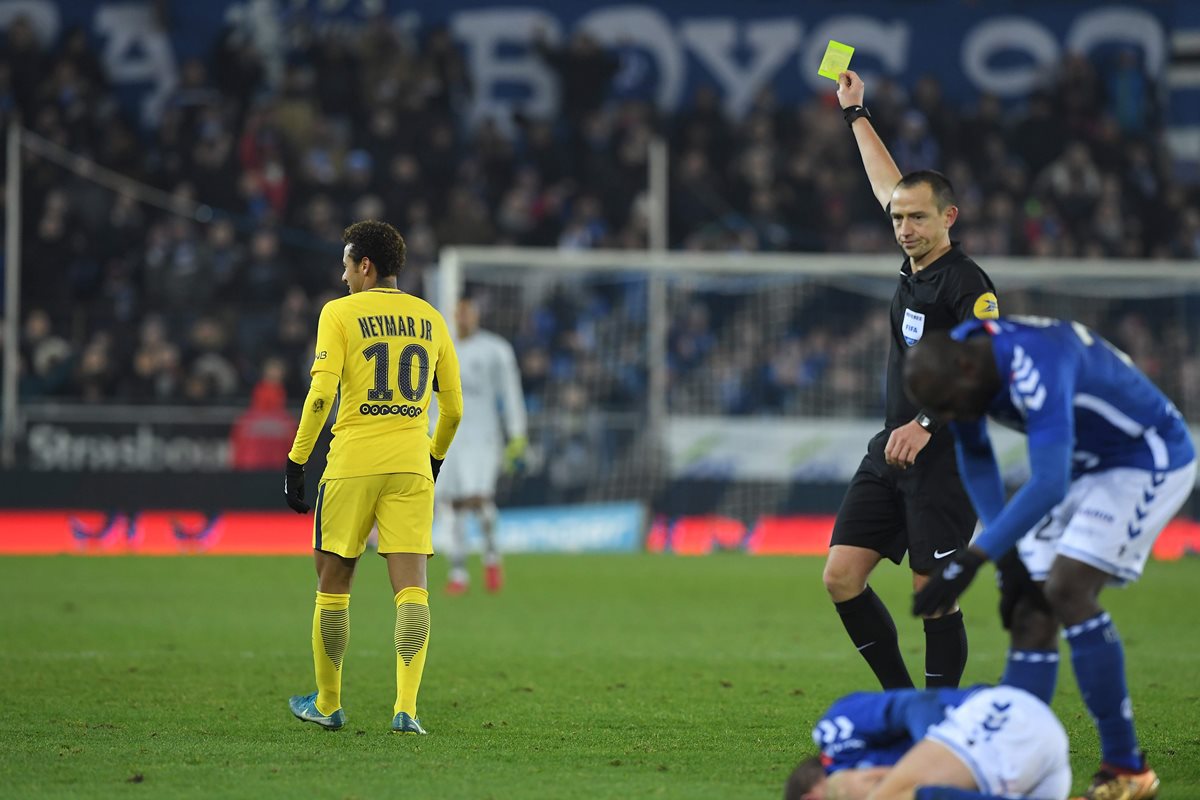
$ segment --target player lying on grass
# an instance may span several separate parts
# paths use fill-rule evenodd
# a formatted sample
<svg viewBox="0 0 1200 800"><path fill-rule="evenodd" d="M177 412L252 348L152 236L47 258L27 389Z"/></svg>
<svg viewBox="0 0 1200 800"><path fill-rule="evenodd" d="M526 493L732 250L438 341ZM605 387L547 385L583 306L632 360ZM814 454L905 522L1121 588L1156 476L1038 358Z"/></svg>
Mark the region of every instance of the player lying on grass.
<svg viewBox="0 0 1200 800"><path fill-rule="evenodd" d="M911 351L906 367L906 386L913 399L953 423L961 475L985 529L967 551L961 552L914 597L914 613L926 614L953 606L984 561L1002 559L1002 619L1011 632L1012 644L1003 683L1024 688L1049 703L1057 681L1059 627L1064 627L1078 686L1099 733L1103 761L1085 796L1093 800L1146 800L1157 796L1159 780L1141 752L1134 727L1120 636L1098 600L1102 588L1139 579L1157 535L1192 493L1196 475L1195 451L1187 426L1169 399L1119 350L1079 323L1039 317L965 322L950 333L928 336ZM1027 434L1031 477L1009 502L987 431L984 415Z"/></svg>
<svg viewBox="0 0 1200 800"><path fill-rule="evenodd" d="M432 554L433 484L462 416L459 366L446 322L431 304L397 289L397 273L404 266L406 246L398 231L386 223L368 219L344 230L343 277L350 295L327 302L319 317L311 384L286 469L285 490L287 505L300 514L310 511L305 498L304 467L334 402L339 406L328 457L315 500L313 546L318 581L311 642L318 691L292 697L288 704L295 717L334 730L346 724L341 702L342 666L348 643L350 586L373 524L379 527L378 553L386 558L395 603L396 693L392 731L424 735L415 707L425 664L430 627L426 565ZM433 392L437 392L441 415L431 442L426 417Z"/></svg>
<svg viewBox="0 0 1200 800"><path fill-rule="evenodd" d="M799 763L785 787L785 800L985 800L989 798L1035 798L1039 800L1064 800L1070 790L1071 779L1067 735L1048 705L1026 691L1007 686L978 686L965 689L900 689L850 694L836 701L814 727L812 735L822 754Z"/></svg>

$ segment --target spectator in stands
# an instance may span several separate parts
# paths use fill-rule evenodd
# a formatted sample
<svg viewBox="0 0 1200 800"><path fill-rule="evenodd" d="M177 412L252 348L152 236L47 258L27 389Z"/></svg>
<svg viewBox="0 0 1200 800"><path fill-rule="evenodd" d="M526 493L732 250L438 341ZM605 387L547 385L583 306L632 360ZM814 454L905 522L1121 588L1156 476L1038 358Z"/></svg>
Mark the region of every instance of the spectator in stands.
<svg viewBox="0 0 1200 800"><path fill-rule="evenodd" d="M914 171L934 169L942 164L940 145L930 130L928 121L924 113L915 109L910 109L903 114L898 140L893 147L897 165L904 174Z"/></svg>
<svg viewBox="0 0 1200 800"><path fill-rule="evenodd" d="M681 316L677 318L677 327L670 332L669 356L672 370L679 375L687 373L705 360L716 344L710 313L707 305L697 299L689 303Z"/></svg>
<svg viewBox="0 0 1200 800"><path fill-rule="evenodd" d="M201 317L192 325L189 345L188 362L189 380L202 377L206 388L202 393L195 382L185 384L185 390L190 385L193 399L199 400L202 395L213 399L232 397L236 392L240 378L237 370L229 356L230 345L226 327L214 317Z"/></svg>
<svg viewBox="0 0 1200 800"><path fill-rule="evenodd" d="M645 181L647 141L660 126L671 139L671 246L726 251L852 249L859 252L891 251L891 240L853 222L868 205L838 119L822 112L822 98L787 109L765 90L742 119L730 119L713 87L702 85L675 115L660 121L637 93L612 94L617 57L582 33L560 48L543 38L534 46L562 82L564 111L556 122L517 117L513 130L486 120L467 130L462 115L472 90L465 59L447 29L412 37L376 20L352 47L344 29L289 28L277 83L252 39L230 28L214 46L212 57L190 60L156 130L145 133L121 111L93 42L83 30L68 31L59 42L41 42L27 17L16 16L0 43L0 113L17 106L34 132L132 177L217 208L216 222L187 221L75 178L42 160L25 169L25 263L61 263L64 282L26 281L22 305L48 311L52 343L36 366L23 342L24 391L95 400L246 398L262 357L277 353L286 363L288 393L301 390L316 308L344 288L328 280L329 245L347 208L403 223L410 254L401 289L423 292L423 270L447 243L639 248L646 244ZM1128 51L1099 66L1071 55L1024 108L984 95L970 111L952 108L934 77L910 86L918 116L881 134L916 165L940 149L963 202L979 210L962 234L978 254L1200 258L1200 195L1171 172L1144 66ZM671 328L672 403L682 411L869 413L879 394L868 337L785 324L759 344L746 343L739 308L711 313L729 298L698 294L675 306ZM639 329L629 325L623 338L594 332L615 314L637 319L645 297L587 290L570 300L531 292L513 317L551 322L513 329L531 408L553 406L564 382L576 382L590 410L629 404L645 374ZM1176 335L1182 404L1192 396L1200 336L1192 327ZM905 87L886 81L874 105L877 118L901 119ZM212 320L230 341L214 351L188 341L194 320ZM152 342L137 333L151 314L171 311ZM701 387L689 375L721 376ZM1150 337L1165 337L1148 314Z"/></svg>
<svg viewBox="0 0 1200 800"><path fill-rule="evenodd" d="M282 360L269 358L263 365L261 378L253 391L250 407L235 421L230 438L233 468L237 470L277 470L280 463L284 463L291 446L297 424L295 417L285 409L287 394L283 381L288 370Z"/></svg>
<svg viewBox="0 0 1200 800"><path fill-rule="evenodd" d="M610 84L619 69L619 59L604 50L596 39L582 29L575 33L566 47L554 47L548 41L544 29L538 28L534 33L534 44L536 52L557 74L560 84L560 104L566 121L576 129L582 124L586 116L597 111L607 98Z"/></svg>
<svg viewBox="0 0 1200 800"><path fill-rule="evenodd" d="M84 346L76 371L76 380L78 388L78 395L84 402L97 403L113 397L118 377L111 353L112 345L112 337L108 333L99 332Z"/></svg>
<svg viewBox="0 0 1200 800"><path fill-rule="evenodd" d="M127 380L124 391L131 399L158 402L170 402L180 399L183 377L179 348L169 340L166 324L160 315L151 315L144 319L141 327L140 338L133 358L132 373Z"/></svg>
<svg viewBox="0 0 1200 800"><path fill-rule="evenodd" d="M46 73L45 68L46 58L30 18L24 14L17 14L12 20L7 29L4 46L4 59L9 69L10 80L17 106L27 118L33 113L37 96L42 93Z"/></svg>
<svg viewBox="0 0 1200 800"><path fill-rule="evenodd" d="M1013 151L1033 174L1038 174L1061 153L1066 138L1061 118L1055 111L1050 97L1044 93L1038 92L1030 97L1027 114L1017 121L1011 132L1011 146Z"/></svg>
<svg viewBox="0 0 1200 800"><path fill-rule="evenodd" d="M63 393L69 389L73 357L71 347L67 341L54 333L51 319L44 310L34 309L27 315L24 326L24 336L20 349L20 361L24 372L20 386L22 394L33 397L54 396Z"/></svg>
<svg viewBox="0 0 1200 800"><path fill-rule="evenodd" d="M1037 188L1051 199L1071 232L1077 236L1087 231L1086 223L1090 218L1101 193L1102 183L1099 171L1093 162L1086 144L1077 140L1069 145L1061 157L1052 162L1038 179Z"/></svg>
<svg viewBox="0 0 1200 800"><path fill-rule="evenodd" d="M578 383L568 382L559 386L544 441L544 451L553 456L547 459L547 472L552 491L552 501L562 503L579 502L583 497L589 483L604 465L607 458L604 423L593 406L585 390Z"/></svg>

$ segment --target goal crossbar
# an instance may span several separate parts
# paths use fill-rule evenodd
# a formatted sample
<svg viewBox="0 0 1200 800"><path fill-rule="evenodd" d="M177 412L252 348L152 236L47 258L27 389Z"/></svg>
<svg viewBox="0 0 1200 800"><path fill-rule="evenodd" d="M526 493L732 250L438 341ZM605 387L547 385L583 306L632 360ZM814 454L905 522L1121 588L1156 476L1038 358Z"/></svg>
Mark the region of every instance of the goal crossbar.
<svg viewBox="0 0 1200 800"><path fill-rule="evenodd" d="M580 271L599 269L619 271L662 272L736 273L743 270L757 274L806 274L816 276L856 275L885 276L898 274L899 255L875 254L757 253L749 254L607 249L579 250L515 247L449 247L441 250L440 263L453 262ZM1200 282L1200 267L1195 262L1124 259L1037 258L1004 256L979 258L989 274L1026 280L1095 277L1107 279L1158 280Z"/></svg>

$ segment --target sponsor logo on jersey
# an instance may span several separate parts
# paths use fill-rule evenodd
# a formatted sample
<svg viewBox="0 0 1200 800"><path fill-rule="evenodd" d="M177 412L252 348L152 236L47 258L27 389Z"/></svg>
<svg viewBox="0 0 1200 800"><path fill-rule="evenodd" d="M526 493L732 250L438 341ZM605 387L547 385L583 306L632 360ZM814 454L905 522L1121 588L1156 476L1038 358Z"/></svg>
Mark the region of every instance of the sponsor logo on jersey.
<svg viewBox="0 0 1200 800"><path fill-rule="evenodd" d="M925 314L920 313L906 308L902 325L902 331L906 345L913 346L922 338L925 324Z"/></svg>
<svg viewBox="0 0 1200 800"><path fill-rule="evenodd" d="M1093 508L1083 508L1077 512L1079 515L1094 518L1107 523L1113 523L1115 519L1114 515L1104 510Z"/></svg>
<svg viewBox="0 0 1200 800"><path fill-rule="evenodd" d="M421 416L423 410L421 407L412 405L384 404L378 404L362 403L359 408L360 414L374 416L388 416L393 415L414 418Z"/></svg>
<svg viewBox="0 0 1200 800"><path fill-rule="evenodd" d="M978 297L974 304L973 311L975 317L979 319L997 319L999 315L998 310L998 301L994 293L990 292L986 292Z"/></svg>

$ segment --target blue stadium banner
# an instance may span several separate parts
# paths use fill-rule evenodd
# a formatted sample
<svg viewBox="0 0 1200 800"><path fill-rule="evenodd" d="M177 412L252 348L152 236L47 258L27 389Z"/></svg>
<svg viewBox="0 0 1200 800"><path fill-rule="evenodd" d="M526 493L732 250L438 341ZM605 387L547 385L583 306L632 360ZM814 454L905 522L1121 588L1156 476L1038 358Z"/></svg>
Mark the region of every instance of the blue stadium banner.
<svg viewBox="0 0 1200 800"><path fill-rule="evenodd" d="M984 91L1017 101L1039 87L1065 52L1082 52L1102 64L1122 49L1135 50L1149 75L1161 77L1169 60L1172 32L1200 29L1200 3L1183 0L1113 3L1000 0L984 4L945 0L903 3L869 0L848 5L830 0L790 3L767 0L630 3L558 2L490 3L473 0L213 0L166 3L130 0L0 0L0 29L18 14L28 14L44 41L53 41L70 27L81 26L99 43L104 65L122 97L143 122L151 126L178 83L181 65L190 58L208 58L224 31L251 40L272 57L267 73L281 76L289 48L307 30L338 29L350 35L382 18L403 34L415 34L445 26L463 50L474 87L467 119L494 117L503 123L515 107L535 116L552 115L558 101L553 75L532 46L539 32L549 44L563 43L578 31L587 31L619 53L622 63L613 88L618 95L645 97L668 111L681 107L701 85L716 87L731 115L742 116L765 87L786 104L831 91L833 84L816 72L830 38L855 46L853 66L869 80L886 74L908 85L925 74L939 78L948 97L965 102Z"/></svg>
<svg viewBox="0 0 1200 800"><path fill-rule="evenodd" d="M578 553L583 552L633 552L641 549L647 511L640 502L614 502L550 507L501 509L498 516L497 537L499 549L505 553L536 552ZM467 523L468 545L472 551L479 551L482 539L476 518L472 514ZM449 531L443 521L435 518L434 533L435 547L440 551L446 551Z"/></svg>

